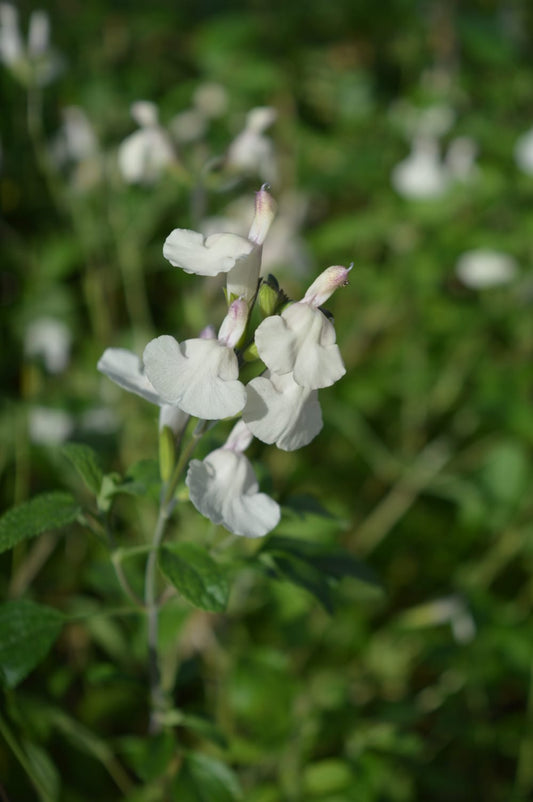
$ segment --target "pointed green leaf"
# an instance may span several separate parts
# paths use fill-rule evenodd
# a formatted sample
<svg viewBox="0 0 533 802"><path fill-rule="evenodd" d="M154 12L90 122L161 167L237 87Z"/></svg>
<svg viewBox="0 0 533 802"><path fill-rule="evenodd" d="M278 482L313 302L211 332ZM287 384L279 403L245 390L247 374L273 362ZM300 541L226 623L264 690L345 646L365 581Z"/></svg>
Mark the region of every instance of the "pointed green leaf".
<svg viewBox="0 0 533 802"><path fill-rule="evenodd" d="M203 548L196 544L185 542L172 547L164 547L161 551L159 559L160 568L174 586L191 604L206 611L221 612L225 610L229 595L229 582L226 574L221 567Z"/></svg>
<svg viewBox="0 0 533 802"><path fill-rule="evenodd" d="M76 520L81 510L75 500L70 494L62 492L51 492L39 495L28 501L10 509L0 518L0 553L9 549L22 540L36 536L46 531L59 528Z"/></svg>
<svg viewBox="0 0 533 802"><path fill-rule="evenodd" d="M59 635L65 619L57 610L25 600L15 600L0 605L0 681L5 687L13 688L25 678L46 656L52 645Z"/></svg>
<svg viewBox="0 0 533 802"><path fill-rule="evenodd" d="M73 443L66 443L61 449L64 456L71 462L78 472L88 488L97 496L102 484L103 475L96 452L89 446L85 444L71 442Z"/></svg>

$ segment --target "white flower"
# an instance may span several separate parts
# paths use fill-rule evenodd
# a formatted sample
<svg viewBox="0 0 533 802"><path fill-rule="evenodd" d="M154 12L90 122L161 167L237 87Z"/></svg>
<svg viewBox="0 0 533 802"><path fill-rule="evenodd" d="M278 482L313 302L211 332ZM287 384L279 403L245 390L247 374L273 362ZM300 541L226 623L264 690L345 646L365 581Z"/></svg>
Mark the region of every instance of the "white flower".
<svg viewBox="0 0 533 802"><path fill-rule="evenodd" d="M267 371L264 375L253 379L247 386L247 402L242 414L242 419L255 437L268 444L275 443L282 450L291 451L307 445L322 429L322 417L317 390L311 390L296 383L289 372L281 376Z"/></svg>
<svg viewBox="0 0 533 802"><path fill-rule="evenodd" d="M61 373L67 366L70 358L71 336L69 328L61 321L54 318L42 317L32 322L26 330L24 344L25 351L28 356L41 356L48 372L54 374Z"/></svg>
<svg viewBox="0 0 533 802"><path fill-rule="evenodd" d="M302 301L288 305L281 314L268 317L260 324L255 333L255 341L260 357L272 372L281 375L291 372L296 383L309 389L316 389L333 385L346 371L337 345L334 326L317 307L323 303L337 287L347 283L347 276L349 269L338 265L326 269L308 289Z"/></svg>
<svg viewBox="0 0 533 802"><path fill-rule="evenodd" d="M227 298L242 298L249 304L256 295L261 266L262 247L275 215L276 205L267 187L263 185L260 191L256 193L255 204L255 213L250 230L248 234L248 239L254 246L249 255L240 261L228 272L226 286Z"/></svg>
<svg viewBox="0 0 533 802"><path fill-rule="evenodd" d="M206 276L214 276L232 269L238 261L243 259L250 254L255 245L247 239L231 233L223 233L213 234L206 238L201 233L186 229L174 229L164 242L163 253L164 257L174 266L182 268L185 272Z"/></svg>
<svg viewBox="0 0 533 802"><path fill-rule="evenodd" d="M273 143L263 132L275 121L277 114L274 108L268 107L258 107L253 109L248 113L243 131L238 135L229 148L227 156L227 163L230 168L246 173L259 175L262 180L271 183L276 183L278 173Z"/></svg>
<svg viewBox="0 0 533 802"><path fill-rule="evenodd" d="M123 141L118 150L118 160L119 168L125 181L129 183L152 184L158 179L165 168L175 160L175 153L167 133L159 124L158 119L157 107L148 101L138 101L131 106L131 115L139 125L140 129L129 136Z"/></svg>
<svg viewBox="0 0 533 802"><path fill-rule="evenodd" d="M159 405L164 403L160 395L154 388L144 372L141 361L137 355L127 349L119 348L107 348L97 364L97 369L122 388L137 395L154 404Z"/></svg>
<svg viewBox="0 0 533 802"><path fill-rule="evenodd" d="M515 161L520 169L527 175L533 175L533 128L532 128L519 137L515 145L514 152Z"/></svg>
<svg viewBox="0 0 533 802"><path fill-rule="evenodd" d="M280 517L280 506L267 495L258 492L258 483L251 464L242 452L249 444L251 436L242 422L239 422L223 447L212 452L202 461L192 460L190 464L186 479L191 501L197 510L215 524L221 524L233 534L256 538L266 534L278 524Z"/></svg>
<svg viewBox="0 0 533 802"><path fill-rule="evenodd" d="M238 380L239 370L237 357L233 349L244 332L247 318L247 306L241 299L232 303L218 333L218 339L189 339L180 344L171 335L163 335L151 341L145 348L143 359L147 376L155 389L167 403L176 404L184 411L199 418L211 420L234 416L243 409L246 399L246 392L243 384Z"/></svg>
<svg viewBox="0 0 533 802"><path fill-rule="evenodd" d="M395 166L391 175L391 181L394 187L399 194L409 199L429 199L442 195L449 186L450 176L446 167L441 160L437 141L432 138L418 136L413 142L411 152L407 158Z"/></svg>
<svg viewBox="0 0 533 802"><path fill-rule="evenodd" d="M484 289L504 284L513 280L517 273L519 267L513 257L505 253L488 249L475 249L463 253L459 258L456 265L456 274L465 285L473 289Z"/></svg>
<svg viewBox="0 0 533 802"><path fill-rule="evenodd" d="M29 20L27 46L23 40L19 27L18 12L16 7L8 3L0 3L0 59L12 72L15 77L25 84L35 83L40 86L45 85L53 80L61 70L62 64L61 59L55 51L51 49L49 41L49 16L44 10L35 10L31 12Z"/></svg>
<svg viewBox="0 0 533 802"><path fill-rule="evenodd" d="M159 426L160 430L165 426L169 426L176 435L183 430L188 420L188 415L176 405L166 403L154 388L145 374L141 361L137 355L127 349L117 348L108 348L98 362L97 369L121 387L160 407Z"/></svg>

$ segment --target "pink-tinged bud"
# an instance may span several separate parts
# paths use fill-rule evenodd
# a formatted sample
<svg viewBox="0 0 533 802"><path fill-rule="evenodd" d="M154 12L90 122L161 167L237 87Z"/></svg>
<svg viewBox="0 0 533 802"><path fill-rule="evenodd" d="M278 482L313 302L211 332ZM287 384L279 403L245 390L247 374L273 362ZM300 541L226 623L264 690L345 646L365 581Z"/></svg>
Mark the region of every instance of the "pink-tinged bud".
<svg viewBox="0 0 533 802"><path fill-rule="evenodd" d="M307 290L302 300L302 302L314 307L318 307L325 303L337 288L348 284L348 274L353 266L353 262L348 268L338 265L329 267L320 274Z"/></svg>
<svg viewBox="0 0 533 802"><path fill-rule="evenodd" d="M222 344L230 348L234 348L242 337L246 327L248 315L248 307L244 299L240 298L232 302L218 332L218 341Z"/></svg>
<svg viewBox="0 0 533 802"><path fill-rule="evenodd" d="M256 245L262 245L267 235L268 231L276 213L277 205L270 192L268 184L263 184L259 192L256 193L255 206L255 215L247 238Z"/></svg>

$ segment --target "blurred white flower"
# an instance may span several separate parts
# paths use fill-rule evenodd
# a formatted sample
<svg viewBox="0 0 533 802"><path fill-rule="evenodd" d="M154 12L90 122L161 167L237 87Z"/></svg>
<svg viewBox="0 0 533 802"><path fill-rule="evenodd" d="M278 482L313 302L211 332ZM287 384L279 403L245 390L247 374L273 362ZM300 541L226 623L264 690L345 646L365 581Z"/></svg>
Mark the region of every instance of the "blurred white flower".
<svg viewBox="0 0 533 802"><path fill-rule="evenodd" d="M156 182L166 167L177 159L170 138L164 128L159 124L157 107L149 101L136 101L131 108L131 115L140 127L139 130L128 136L119 147L118 154L118 165L124 180L129 183L151 184Z"/></svg>
<svg viewBox="0 0 533 802"><path fill-rule="evenodd" d="M419 136L433 138L439 138L448 133L455 121L456 114L453 108L447 103L437 103L423 108L414 106L409 100L401 99L391 105L389 113L392 121L410 140Z"/></svg>
<svg viewBox="0 0 533 802"><path fill-rule="evenodd" d="M225 88L220 84L213 82L206 82L199 85L195 91L193 97L193 103L195 108L207 118L216 118L220 117L227 111L228 105L228 94Z"/></svg>
<svg viewBox="0 0 533 802"><path fill-rule="evenodd" d="M119 419L116 413L112 410L106 407L97 407L83 412L80 419L80 426L83 431L103 435L109 434L115 432L119 426Z"/></svg>
<svg viewBox="0 0 533 802"><path fill-rule="evenodd" d="M307 445L322 429L322 417L317 390L311 390L296 383L291 374L277 375L267 370L264 375L253 379L247 386L247 401L242 413L242 419L255 437L268 444L275 443L281 450L292 451Z"/></svg>
<svg viewBox="0 0 533 802"><path fill-rule="evenodd" d="M51 155L54 161L59 167L72 162L77 163L95 156L98 150L98 143L95 131L84 110L77 106L68 106L61 109L62 123L51 145Z"/></svg>
<svg viewBox="0 0 533 802"><path fill-rule="evenodd" d="M48 14L42 10L35 10L31 12L29 20L27 45L24 41L20 29L17 8L9 3L1 2L0 7L0 59L18 80L27 85L32 83L42 87L54 80L61 70L62 66L62 58L50 47L50 28Z"/></svg>
<svg viewBox="0 0 533 802"><path fill-rule="evenodd" d="M280 509L278 504L267 495L259 492L257 480L250 462L242 453L248 446L252 437L241 420L236 424L224 446L210 453L203 461L191 460L186 479L191 501L197 510L215 524L221 524L233 534L255 538L263 536L276 527L280 519Z"/></svg>
<svg viewBox="0 0 533 802"><path fill-rule="evenodd" d="M392 170L391 179L393 186L400 195L409 199L427 199L441 196L448 187L450 179L449 173L441 159L438 143L436 139L418 136L413 142L411 152L407 158L396 165Z"/></svg>
<svg viewBox="0 0 533 802"><path fill-rule="evenodd" d="M465 602L461 597L453 595L436 599L411 608L402 614L401 619L403 625L414 629L430 627L438 625L449 624L456 642L467 643L473 640L476 634L476 625L472 615Z"/></svg>
<svg viewBox="0 0 533 802"><path fill-rule="evenodd" d="M272 140L263 133L276 121L277 113L272 107L258 107L251 110L247 115L244 129L231 144L228 150L226 158L227 164L230 169L247 174L258 175L264 182L275 183L278 177L278 169Z"/></svg>
<svg viewBox="0 0 533 802"><path fill-rule="evenodd" d="M66 441L70 436L74 429L74 419L70 414L63 410L47 408L42 406L36 406L29 409L28 417L28 432L30 440L34 443L45 445L55 445Z"/></svg>
<svg viewBox="0 0 533 802"><path fill-rule="evenodd" d="M75 190L82 192L89 190L101 181L103 177L104 163L94 127L81 107L69 106L61 109L62 123L55 136L50 143L49 150L51 159L57 168L66 170L71 186Z"/></svg>
<svg viewBox="0 0 533 802"><path fill-rule="evenodd" d="M453 139L448 146L445 158L445 164L452 178L459 181L466 181L470 179L476 170L475 160L478 148L476 143L472 138L465 136L461 136Z"/></svg>
<svg viewBox="0 0 533 802"><path fill-rule="evenodd" d="M243 384L238 380L239 370L237 357L233 349L244 332L247 318L247 306L241 299L232 303L218 333L218 339L208 339L198 338L186 340L181 344L169 335L163 335L151 341L145 348L143 359L147 376L154 388L167 403L178 405L183 411L202 419L213 420L234 416L243 409L246 401L246 392Z"/></svg>
<svg viewBox="0 0 533 802"><path fill-rule="evenodd" d="M336 339L334 326L319 308L339 286L346 285L349 269L341 266L332 266L323 271L308 289L303 299L299 302L287 305L281 314L268 317L259 325L255 333L255 342L261 359L273 373L282 375L291 372L296 383L308 389L317 389L332 385L346 372Z"/></svg>
<svg viewBox="0 0 533 802"><path fill-rule="evenodd" d="M518 167L527 175L533 175L533 127L520 136L516 142L514 150L514 156Z"/></svg>
<svg viewBox="0 0 533 802"><path fill-rule="evenodd" d="M171 120L169 124L169 129L177 142L181 144L188 144L201 139L205 134L207 130L207 121L204 115L198 109L192 108L183 111L175 115Z"/></svg>
<svg viewBox="0 0 533 802"><path fill-rule="evenodd" d="M55 374L60 373L67 367L69 361L72 338L71 333L67 325L58 319L49 317L43 317L37 319L30 324L26 330L24 340L24 349L27 356L32 357L42 357L45 366L49 373Z"/></svg>
<svg viewBox="0 0 533 802"><path fill-rule="evenodd" d="M475 249L463 253L457 261L455 270L457 275L464 285L473 289L484 289L504 284L513 280L517 274L518 268L516 260L508 254L490 249Z"/></svg>

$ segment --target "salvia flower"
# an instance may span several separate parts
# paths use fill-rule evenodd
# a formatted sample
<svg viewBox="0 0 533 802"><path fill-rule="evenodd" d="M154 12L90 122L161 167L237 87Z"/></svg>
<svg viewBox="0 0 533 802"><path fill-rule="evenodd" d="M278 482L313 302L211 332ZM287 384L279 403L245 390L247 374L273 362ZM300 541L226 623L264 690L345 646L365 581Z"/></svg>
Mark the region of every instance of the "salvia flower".
<svg viewBox="0 0 533 802"><path fill-rule="evenodd" d="M246 401L246 392L243 384L238 380L239 368L234 348L244 332L247 318L247 306L239 299L232 303L220 328L217 339L193 338L180 343L171 335L163 335L153 340L146 346L143 357L146 374L153 387L167 403L178 405L183 411L202 419L213 420L234 416L241 411Z"/></svg>
<svg viewBox="0 0 533 802"><path fill-rule="evenodd" d="M234 428L225 444L208 455L203 461L193 459L190 464L186 479L191 501L197 510L215 524L220 524L234 534L255 538L263 536L276 527L280 518L280 509L278 504L266 494L259 492L258 483L251 464L243 453L250 443L252 436L241 420Z"/></svg>
<svg viewBox="0 0 533 802"><path fill-rule="evenodd" d="M188 414L175 405L167 404L155 389L145 374L142 363L138 356L127 349L119 348L107 348L97 364L97 369L122 388L141 397L151 403L160 407L159 424L160 431L167 425L176 436L181 433L185 427L188 420Z"/></svg>
<svg viewBox="0 0 533 802"><path fill-rule="evenodd" d="M281 314L268 317L260 324L255 333L255 342L261 359L273 373L284 375L291 372L296 383L308 389L316 389L333 385L346 371L337 345L334 326L318 307L327 300L336 288L347 283L349 268L333 266L326 269L308 289L303 299L299 302L288 305Z"/></svg>
<svg viewBox="0 0 533 802"><path fill-rule="evenodd" d="M247 386L247 402L242 414L242 419L255 437L268 444L275 443L280 450L291 451L307 445L322 429L322 415L318 397L318 391L303 387L295 382L290 372L280 376L267 370L263 375L255 378Z"/></svg>

